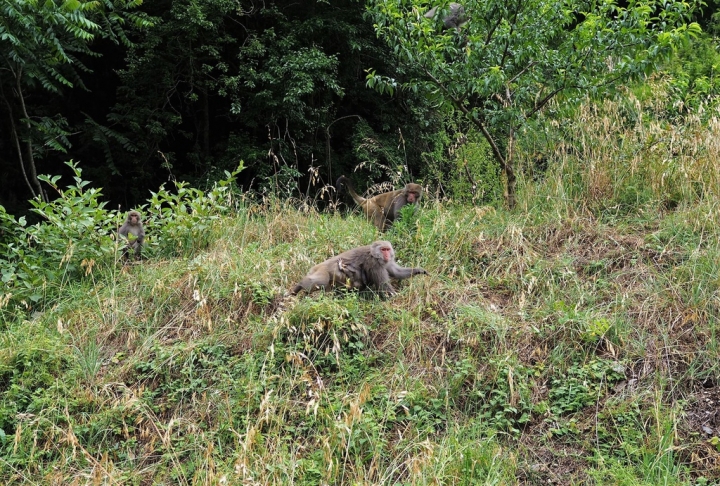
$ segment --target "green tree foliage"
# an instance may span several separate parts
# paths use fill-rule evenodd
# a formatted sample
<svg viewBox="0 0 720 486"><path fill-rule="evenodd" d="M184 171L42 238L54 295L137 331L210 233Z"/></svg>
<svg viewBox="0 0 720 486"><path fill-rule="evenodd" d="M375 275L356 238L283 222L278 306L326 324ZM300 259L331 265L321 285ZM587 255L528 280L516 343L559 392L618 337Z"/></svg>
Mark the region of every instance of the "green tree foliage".
<svg viewBox="0 0 720 486"><path fill-rule="evenodd" d="M694 9L692 4L680 1L662 2L652 0L631 2L625 6L617 2L581 2L562 0L505 1L499 0L464 2L468 22L459 29L442 30L442 19L449 11L448 2L442 2L431 19L424 16L432 5L418 0L370 0L368 10L379 36L390 45L399 62L413 66L406 77L397 79L369 70L368 84L381 92L392 93L399 87L425 94L438 107L461 112L483 134L506 178L506 203L511 209L515 204L515 172L513 166L513 150L517 131L544 108L550 100L562 93L570 103L578 93L599 94L627 80L649 72L692 32L700 31L698 24L686 24Z"/></svg>
<svg viewBox="0 0 720 486"><path fill-rule="evenodd" d="M382 58L377 46L383 45L373 36L371 26L363 20L363 5L355 1L296 3L247 4L224 0L165 0L146 5L146 12L158 20L157 25L143 34L129 52L127 68L121 70L118 101L109 117L112 126L93 128L93 143L101 143L106 154L129 175L132 187L146 187L171 172L176 178L190 181L236 167L239 159L248 161L247 181L259 180L262 187L274 187L278 176L296 180L313 166L327 169L319 173L332 179L332 159L335 152L351 153L346 144L354 123L370 118L377 127L378 110L372 110L381 102L363 87L361 54ZM331 126L333 134L344 134L331 142Z"/></svg>
<svg viewBox="0 0 720 486"><path fill-rule="evenodd" d="M42 110L42 103L28 104L29 95L48 93L60 96L65 88L84 87L80 74L88 70L81 57L97 55L90 47L97 38L129 44L124 32L125 24L130 20L136 27L149 25L142 14L130 12L141 4L143 0L110 0L94 1L72 0L65 1L5 0L0 7L0 102L10 135L11 144L24 179L33 196L45 196L37 175L35 160L50 150L65 152L70 145L68 124L64 115Z"/></svg>
<svg viewBox="0 0 720 486"><path fill-rule="evenodd" d="M719 39L704 34L694 38L679 50L678 55L668 67L667 79L672 103L668 103L667 116L671 118L687 115L689 113L698 113L704 116L711 117L720 95L720 79L717 74L720 69L720 53L718 49Z"/></svg>
<svg viewBox="0 0 720 486"><path fill-rule="evenodd" d="M406 158L419 167L432 117L422 110L421 101L408 110L407 98L388 101L365 86L364 71L370 63L392 70L388 47L375 36L371 24L364 17L364 5L354 0L303 3L280 1L261 5L222 0L158 0L142 7L156 21L154 26L133 37L135 44L129 49L126 66L119 70L120 82L116 104L112 107L107 121L97 118L88 122L83 137L96 152L101 151L109 166L123 176L116 181L129 189L128 199L142 201L146 187L156 187L171 175L199 186L236 166L239 159L248 162L240 182L258 189L297 193L298 185L333 182L342 171L346 173L366 160L361 147L372 143L397 148L399 126L409 146ZM92 175L112 190L105 173ZM402 150L397 149L391 158L406 161Z"/></svg>

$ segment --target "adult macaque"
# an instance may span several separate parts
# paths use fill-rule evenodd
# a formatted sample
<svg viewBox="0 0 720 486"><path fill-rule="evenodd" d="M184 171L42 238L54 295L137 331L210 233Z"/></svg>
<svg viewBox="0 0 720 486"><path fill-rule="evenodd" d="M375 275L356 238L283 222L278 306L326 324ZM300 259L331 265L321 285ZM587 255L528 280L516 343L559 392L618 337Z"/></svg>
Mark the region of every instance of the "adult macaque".
<svg viewBox="0 0 720 486"><path fill-rule="evenodd" d="M454 29L459 30L467 21L465 15L465 8L459 3L452 2L448 6L448 13L442 18L443 24L443 30ZM427 13L423 14L425 18L434 18L438 8L437 6L430 9Z"/></svg>
<svg viewBox="0 0 720 486"><path fill-rule="evenodd" d="M126 258L130 250L134 250L135 257L139 257L144 243L145 234L141 220L141 216L139 212L135 211L130 211L127 216L125 222L119 229L118 234L124 238L127 242L123 252L123 257Z"/></svg>
<svg viewBox="0 0 720 486"><path fill-rule="evenodd" d="M355 202L360 205L368 219L372 220L376 227L381 231L385 231L399 216L401 208L407 204L418 204L422 195L422 187L414 183L409 183L402 189L379 194L371 198L367 199L360 196L355 190L350 180L343 175L339 177L336 183L338 189L344 184Z"/></svg>
<svg viewBox="0 0 720 486"><path fill-rule="evenodd" d="M311 268L307 275L292 289L291 294L295 295L304 289L308 293L321 288L327 290L343 285L349 288L371 288L385 295L394 295L396 292L391 283L391 279L405 279L418 274L428 274L423 268L402 267L395 262L395 255L391 243L387 241L377 241L369 245L354 248L329 259Z"/></svg>

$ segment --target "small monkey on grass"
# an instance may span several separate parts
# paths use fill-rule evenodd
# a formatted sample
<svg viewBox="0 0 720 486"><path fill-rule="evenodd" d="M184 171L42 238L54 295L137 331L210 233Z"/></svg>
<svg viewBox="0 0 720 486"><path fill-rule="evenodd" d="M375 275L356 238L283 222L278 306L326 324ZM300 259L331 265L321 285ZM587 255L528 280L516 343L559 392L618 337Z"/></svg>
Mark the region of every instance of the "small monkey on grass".
<svg viewBox="0 0 720 486"><path fill-rule="evenodd" d="M126 220L117 233L127 242L123 250L123 257L125 260L132 249L136 258L140 257L142 248L144 241L145 234L141 220L141 214L137 211L130 211L127 216Z"/></svg>
<svg viewBox="0 0 720 486"><path fill-rule="evenodd" d="M368 199L361 197L355 190L349 179L343 175L339 177L336 183L338 190L344 184L355 202L362 208L367 218L371 220L380 231L384 231L399 217L400 211L405 204L418 204L422 196L422 187L414 183L408 183L401 189L380 194Z"/></svg>
<svg viewBox="0 0 720 486"><path fill-rule="evenodd" d="M312 267L306 276L292 289L291 294L296 296L302 289L308 293L321 288L327 290L340 286L360 289L371 288L385 295L394 295L396 292L391 283L391 279L405 279L418 274L428 274L423 268L402 267L395 262L395 255L391 243L387 241L377 241L372 244L351 249Z"/></svg>

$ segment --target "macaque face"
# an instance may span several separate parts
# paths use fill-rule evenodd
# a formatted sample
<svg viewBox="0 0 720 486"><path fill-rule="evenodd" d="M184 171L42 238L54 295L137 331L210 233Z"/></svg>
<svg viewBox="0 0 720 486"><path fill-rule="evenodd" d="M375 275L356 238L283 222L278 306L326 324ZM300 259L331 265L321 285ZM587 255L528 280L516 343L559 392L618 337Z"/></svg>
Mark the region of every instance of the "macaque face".
<svg viewBox="0 0 720 486"><path fill-rule="evenodd" d="M383 258L385 262L390 262L392 258L392 251L393 251L391 247L381 247L380 250L382 254Z"/></svg>

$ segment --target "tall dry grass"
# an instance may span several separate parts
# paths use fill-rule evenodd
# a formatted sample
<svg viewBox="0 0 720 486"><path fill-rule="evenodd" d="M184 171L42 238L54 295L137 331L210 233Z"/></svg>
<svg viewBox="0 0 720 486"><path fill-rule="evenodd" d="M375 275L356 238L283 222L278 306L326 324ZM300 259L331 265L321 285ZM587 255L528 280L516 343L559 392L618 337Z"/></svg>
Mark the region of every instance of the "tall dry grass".
<svg viewBox="0 0 720 486"><path fill-rule="evenodd" d="M542 184L526 179L522 184L524 210L528 210L544 198L561 203L566 200L572 207L587 208L591 211L622 212L640 206L674 209L679 204L706 206L704 215L717 224L719 216L716 204L720 195L720 114L718 106L703 106L697 111L679 116L669 114L666 103L668 86L659 81L652 85L652 96L641 99L628 89L619 97L598 102L589 100L582 104L570 119L550 123L544 144L532 146L533 155L524 154L527 165L540 154L549 161L549 170Z"/></svg>

